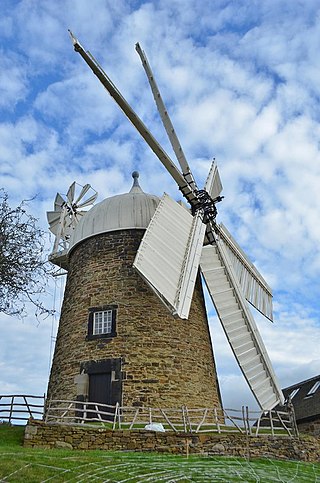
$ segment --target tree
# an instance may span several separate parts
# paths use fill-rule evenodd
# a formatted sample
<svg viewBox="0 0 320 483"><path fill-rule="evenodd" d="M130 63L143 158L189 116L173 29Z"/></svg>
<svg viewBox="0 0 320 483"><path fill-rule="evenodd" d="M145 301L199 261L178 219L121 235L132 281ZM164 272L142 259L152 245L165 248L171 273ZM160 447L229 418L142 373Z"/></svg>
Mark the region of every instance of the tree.
<svg viewBox="0 0 320 483"><path fill-rule="evenodd" d="M46 309L40 299L41 294L45 292L50 270L45 251L45 234L37 225L37 219L27 212L26 201L22 201L16 208L10 208L8 201L8 196L4 190L0 188L0 312L10 315L23 316L26 312L26 303L31 302L35 308L36 315L51 313Z"/></svg>

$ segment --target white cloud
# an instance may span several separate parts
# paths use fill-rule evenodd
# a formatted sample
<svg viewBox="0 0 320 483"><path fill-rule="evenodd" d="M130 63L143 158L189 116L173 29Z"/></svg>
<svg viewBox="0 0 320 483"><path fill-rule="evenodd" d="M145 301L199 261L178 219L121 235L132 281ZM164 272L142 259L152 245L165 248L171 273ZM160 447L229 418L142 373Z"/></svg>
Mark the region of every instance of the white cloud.
<svg viewBox="0 0 320 483"><path fill-rule="evenodd" d="M28 92L28 83L26 78L24 61L22 57L9 50L0 49L0 56L1 69L0 74L0 109L7 108L12 110L21 99L24 99Z"/></svg>
<svg viewBox="0 0 320 483"><path fill-rule="evenodd" d="M17 320L1 315L0 319L1 327L1 340L6 341L1 346L0 373L0 380L1 394L23 394L42 395L46 390L47 380L49 372L49 347L51 328L51 323L48 319L42 320L40 324L35 320L30 317L26 321Z"/></svg>

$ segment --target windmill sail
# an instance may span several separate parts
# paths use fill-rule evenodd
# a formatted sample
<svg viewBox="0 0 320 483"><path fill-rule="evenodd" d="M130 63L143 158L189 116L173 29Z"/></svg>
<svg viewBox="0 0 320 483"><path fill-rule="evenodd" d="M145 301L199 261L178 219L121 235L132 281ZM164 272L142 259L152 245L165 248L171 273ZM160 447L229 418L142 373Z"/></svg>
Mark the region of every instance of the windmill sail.
<svg viewBox="0 0 320 483"><path fill-rule="evenodd" d="M102 84L106 89L146 142L177 183L181 191L188 201L191 203L196 199L193 188L191 186L162 147L154 137L140 118L135 112L108 76L100 66L94 57L88 52L86 52L79 42L69 30L75 50L82 56L82 57Z"/></svg>
<svg viewBox="0 0 320 483"><path fill-rule="evenodd" d="M47 212L47 219L49 224L49 228L52 233L56 235L58 231L59 227L59 226L61 223L62 216L61 215L62 210L60 211L53 211Z"/></svg>
<svg viewBox="0 0 320 483"><path fill-rule="evenodd" d="M142 240L133 265L161 299L167 306L173 315L186 319L188 316L197 275L206 227L202 222L200 214L193 217L187 210L165 194L159 204Z"/></svg>
<svg viewBox="0 0 320 483"><path fill-rule="evenodd" d="M75 190L76 183L74 181L70 186L67 192L66 196L69 203L72 204L74 200Z"/></svg>
<svg viewBox="0 0 320 483"><path fill-rule="evenodd" d="M219 233L220 241L227 253L238 282L246 299L259 311L266 317L272 321L273 321L272 295L272 290L259 272L246 255L226 228L222 223L217 228Z"/></svg>
<svg viewBox="0 0 320 483"><path fill-rule="evenodd" d="M197 189L197 187L186 158L177 136L174 128L156 82L155 78L145 53L141 48L139 42L136 45L136 50L140 57L150 85L157 108L173 149L181 168L184 176L187 181L193 189Z"/></svg>
<svg viewBox="0 0 320 483"><path fill-rule="evenodd" d="M54 203L54 210L57 211L61 212L62 210L62 208L65 203L65 201L62 196L58 193L57 194Z"/></svg>
<svg viewBox="0 0 320 483"><path fill-rule="evenodd" d="M270 410L278 404L284 402L283 395L276 378L269 358L253 317L248 308L225 248L222 242L218 240L216 245L209 245L203 248L200 266L208 289L229 342L241 369L258 403L263 410Z"/></svg>
<svg viewBox="0 0 320 483"><path fill-rule="evenodd" d="M218 168L214 160L211 165L211 167L206 181L205 188L208 193L213 200L219 197L222 190L222 185L219 173Z"/></svg>
<svg viewBox="0 0 320 483"><path fill-rule="evenodd" d="M90 184L85 184L82 188L76 200L75 199L75 204L78 205L78 202L84 197L86 193L90 190L91 186Z"/></svg>

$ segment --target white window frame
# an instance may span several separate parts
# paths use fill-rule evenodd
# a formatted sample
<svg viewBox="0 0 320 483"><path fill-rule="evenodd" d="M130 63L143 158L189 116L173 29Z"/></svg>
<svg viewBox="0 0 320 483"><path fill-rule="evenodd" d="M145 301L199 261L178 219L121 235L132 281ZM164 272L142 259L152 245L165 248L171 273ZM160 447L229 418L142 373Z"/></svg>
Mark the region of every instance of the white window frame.
<svg viewBox="0 0 320 483"><path fill-rule="evenodd" d="M112 333L113 312L111 309L107 309L109 310L95 311L93 314L93 323L92 330L93 335L101 335L108 334Z"/></svg>
<svg viewBox="0 0 320 483"><path fill-rule="evenodd" d="M299 391L300 389L300 387L294 389L289 393L288 398L290 398L292 400Z"/></svg>
<svg viewBox="0 0 320 483"><path fill-rule="evenodd" d="M319 380L317 381L316 381L308 392L306 396L307 397L311 396L319 389L320 385L320 380Z"/></svg>

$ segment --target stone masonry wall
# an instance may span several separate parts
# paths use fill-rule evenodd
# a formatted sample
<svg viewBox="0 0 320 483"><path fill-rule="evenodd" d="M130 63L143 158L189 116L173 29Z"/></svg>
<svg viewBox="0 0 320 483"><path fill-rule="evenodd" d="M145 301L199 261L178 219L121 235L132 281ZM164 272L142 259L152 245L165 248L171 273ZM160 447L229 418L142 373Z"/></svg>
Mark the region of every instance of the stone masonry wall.
<svg viewBox="0 0 320 483"><path fill-rule="evenodd" d="M122 381L122 405L139 405L165 408L186 405L190 407L217 407L221 404L201 284L199 277L195 290L189 320L184 320L173 318L155 294L134 270L132 264L144 230L122 230L95 236L82 242L71 253L64 299L48 390L48 399L76 399L75 375L80 374L80 365L89 361L99 361L111 358L121 358ZM86 340L88 328L88 308L111 304L118 305L116 326L117 336L112 339Z"/></svg>
<svg viewBox="0 0 320 483"><path fill-rule="evenodd" d="M62 448L90 450L96 449L118 451L151 451L178 454L186 454L187 451L192 454L228 456L251 458L271 458L297 460L313 462L320 462L320 439L311 437L295 439L287 437L271 436L248 437L240 434L195 434L167 432L163 433L143 430L127 431L114 431L102 428L85 428L77 426L48 425L41 421L31 421L26 425L24 447L35 447L47 449L54 448Z"/></svg>
<svg viewBox="0 0 320 483"><path fill-rule="evenodd" d="M300 432L307 433L316 436L320 437L320 419L317 419L317 420L305 422L298 422L298 428Z"/></svg>

